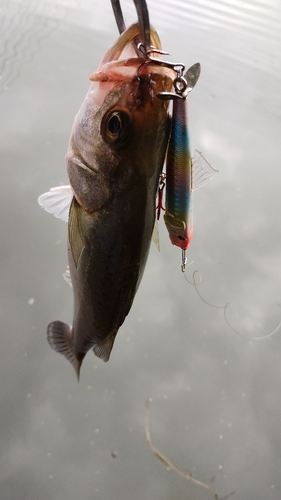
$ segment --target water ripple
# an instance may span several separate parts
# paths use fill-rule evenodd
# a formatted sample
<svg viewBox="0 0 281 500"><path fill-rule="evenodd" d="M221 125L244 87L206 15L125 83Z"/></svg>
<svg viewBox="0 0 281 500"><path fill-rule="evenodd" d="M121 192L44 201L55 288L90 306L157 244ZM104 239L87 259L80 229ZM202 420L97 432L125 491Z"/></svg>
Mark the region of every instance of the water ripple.
<svg viewBox="0 0 281 500"><path fill-rule="evenodd" d="M281 17L281 4L274 0L270 0L267 2L261 2L258 0L252 2L241 0L215 0L192 0L185 2L182 0L174 0L174 2L161 3L161 17L171 24L173 21L177 24L185 24L189 21L194 21L201 25L210 25L218 27L226 27L231 30L242 31L263 37L273 36L281 39L280 23Z"/></svg>
<svg viewBox="0 0 281 500"><path fill-rule="evenodd" d="M8 90L12 84L19 76L24 66L31 61L35 53L39 52L42 47L42 43L66 16L68 7L62 4L58 5L47 1L25 0L20 1L12 0L5 0L0 3L0 30L1 34L0 47L0 95Z"/></svg>

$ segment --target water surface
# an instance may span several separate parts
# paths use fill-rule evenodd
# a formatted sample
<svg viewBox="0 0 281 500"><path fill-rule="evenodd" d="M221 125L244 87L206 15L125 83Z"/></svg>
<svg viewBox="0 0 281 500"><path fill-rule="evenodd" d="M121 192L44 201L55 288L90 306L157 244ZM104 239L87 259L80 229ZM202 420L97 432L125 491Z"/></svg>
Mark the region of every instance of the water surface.
<svg viewBox="0 0 281 500"><path fill-rule="evenodd" d="M200 60L203 74L190 97L190 124L193 143L221 173L195 194L195 231L187 259L196 261L186 272L191 280L194 269L199 269L203 279L198 290L207 301L220 306L230 302L227 312L230 323L243 335L235 334L225 322L222 310L206 306L180 273L180 250L171 246L164 225L160 224L161 254L152 248L142 284L129 315L118 334L110 362L105 364L89 352L84 361L79 385L69 364L47 346L46 325L54 319L72 321L72 291L61 277L66 265L66 226L37 207L37 195L67 180L64 159L72 122L89 86L88 78L118 34L109 1L2 0L0 7L1 40L0 44L1 184L1 416L1 499L6 500L78 500L132 500L206 500L214 498L214 490L222 497L235 490L235 499L278 500L281 494L280 462L281 442L280 432L281 332L266 340L254 341L248 337L267 335L281 320L280 297L280 235L281 37L281 10L278 0L216 1L148 1L151 20L173 60L181 60L188 66ZM154 456L146 443L144 428L145 400L151 396L150 429L154 445L182 470L188 470L206 484L214 477L211 492L178 477ZM136 19L133 1L121 2L129 24Z"/></svg>

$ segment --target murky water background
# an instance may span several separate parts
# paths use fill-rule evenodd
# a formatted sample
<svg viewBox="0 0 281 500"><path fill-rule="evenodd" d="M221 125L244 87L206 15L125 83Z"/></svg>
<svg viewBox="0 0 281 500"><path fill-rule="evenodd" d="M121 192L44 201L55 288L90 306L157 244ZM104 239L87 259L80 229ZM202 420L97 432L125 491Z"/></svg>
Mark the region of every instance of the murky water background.
<svg viewBox="0 0 281 500"><path fill-rule="evenodd" d="M151 396L150 427L153 444L181 470L189 470L197 479L208 483L214 477L213 489L222 497L235 490L235 499L280 499L281 413L281 331L268 340L254 341L245 336L262 336L275 328L281 319L280 298L281 265L280 244L281 30L281 8L278 0L162 1L148 0L151 21L161 36L163 47L188 66L200 60L203 72L190 98L190 123L193 143L220 172L214 180L195 194L195 233L187 258L195 261L187 273L191 280L193 270L200 269L203 279L199 289L204 298L217 306L230 302L227 312L229 320L244 337L233 332L226 324L222 310L211 308L200 300L193 287L184 280L180 270L180 250L171 246L165 228L161 225L161 254L152 248L144 278L130 314L118 334L109 364L105 364L89 352L84 361L79 385L72 367L47 345L46 326L53 319L72 321L72 291L61 277L66 265L66 225L38 208L37 195L60 183L67 183L64 159L72 122L89 86L88 78L118 34L109 1L95 0L50 1L0 0L1 251L1 365L1 457L0 478L1 500L78 500L147 500L202 500L214 498L214 491L204 490L169 471L150 451L145 438L144 423L145 400ZM136 20L133 1L124 0L122 4L128 23Z"/></svg>

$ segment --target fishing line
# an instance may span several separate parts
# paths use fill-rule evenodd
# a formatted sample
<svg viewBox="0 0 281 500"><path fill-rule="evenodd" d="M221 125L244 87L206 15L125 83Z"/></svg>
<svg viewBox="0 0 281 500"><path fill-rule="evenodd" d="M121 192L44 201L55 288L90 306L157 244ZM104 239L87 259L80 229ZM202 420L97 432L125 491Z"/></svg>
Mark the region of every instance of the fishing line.
<svg viewBox="0 0 281 500"><path fill-rule="evenodd" d="M275 329L269 333L262 336L253 336L246 334L240 332L233 327L230 323L228 319L226 314L226 310L229 304L230 303L227 303L224 308L224 318L229 328L235 333L243 337L245 337L251 340L263 340L268 338L272 336L276 333L277 333L281 326L281 320Z"/></svg>
<svg viewBox="0 0 281 500"><path fill-rule="evenodd" d="M217 500L225 500L231 496L235 493L234 491L222 498L218 497L220 496L212 490L211 485L214 480L214 475L208 484L196 479L189 471L183 472L175 466L161 453L157 449L153 444L151 439L149 427L149 409L152 402L152 398L148 398L146 402L145 409L145 427L146 439L149 446L155 456L170 469L177 473L181 477L189 481L190 481L199 486L214 492L214 498Z"/></svg>
<svg viewBox="0 0 281 500"><path fill-rule="evenodd" d="M206 489L210 489L210 485L202 482L193 477L191 473L187 472L183 472L176 467L163 455L156 449L151 440L150 432L149 427L149 409L152 399L150 398L146 401L145 414L145 427L146 439L148 443L150 448L156 457L163 463L172 470L182 477Z"/></svg>
<svg viewBox="0 0 281 500"><path fill-rule="evenodd" d="M203 298L198 289L198 285L202 282L202 276L200 272L201 271L195 270L193 273L193 277L192 275L193 281L188 280L187 276L186 278L185 270L182 272L186 281L190 284L195 287L196 292L201 300L207 305L211 307L221 309L225 309L228 305L229 303L223 306L218 306L210 303ZM196 274L200 275L199 276L199 280L197 283L195 279ZM187 267L194 262L193 260Z"/></svg>
<svg viewBox="0 0 281 500"><path fill-rule="evenodd" d="M194 281L190 281L187 277L185 273L185 268L182 273L186 281L194 287L197 294L202 301L207 305L211 307L219 309L223 309L224 318L226 323L231 330L242 337L246 338L250 340L263 340L269 338L278 332L281 326L281 320L275 329L269 333L261 336L253 336L248 334L242 333L234 328L230 322L227 316L227 309L231 302L227 302L224 306L220 306L212 304L203 298L198 289L198 285L202 282L202 277L201 273L197 270L194 271L192 277ZM196 282L195 276L198 274L199 276L199 281ZM185 267L189 267L194 261L193 261Z"/></svg>

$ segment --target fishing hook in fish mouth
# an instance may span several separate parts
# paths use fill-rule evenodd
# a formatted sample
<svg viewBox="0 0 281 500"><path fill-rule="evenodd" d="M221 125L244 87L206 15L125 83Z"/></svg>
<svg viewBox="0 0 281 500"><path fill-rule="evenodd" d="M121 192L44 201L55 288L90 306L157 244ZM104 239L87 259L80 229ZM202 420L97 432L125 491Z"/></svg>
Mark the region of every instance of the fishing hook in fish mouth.
<svg viewBox="0 0 281 500"><path fill-rule="evenodd" d="M150 33L150 26L149 15L146 0L133 0L136 8L138 18L138 22L140 29L140 33L141 43L147 51L151 46ZM126 27L121 7L120 0L111 0L111 2L116 22L118 29L120 34L126 30ZM136 48L138 48L139 43L138 41Z"/></svg>
<svg viewBox="0 0 281 500"><path fill-rule="evenodd" d="M137 69L137 77L140 81L140 71L143 66L151 64L157 66L166 67L173 70L176 74L176 76L173 82L174 92L157 92L157 98L164 100L185 99L189 92L193 89L197 82L200 75L201 68L200 63L193 64L184 74L185 66L183 63L178 63L172 62L159 58L153 56L153 54L165 55L169 55L168 52L157 49L152 46L147 50L141 42L138 46L139 52L145 60Z"/></svg>
<svg viewBox="0 0 281 500"><path fill-rule="evenodd" d="M185 65L182 63L175 63L155 57L153 57L153 54L164 55L168 55L169 53L151 46L149 15L146 0L133 0L136 8L140 30L140 40L136 39L135 44L137 54L145 58L146 60L139 67L137 71L137 78L140 79L139 73L141 68L145 65L150 64L170 68L176 72L176 76L173 83L174 85L175 92L161 92L156 95L163 100L168 100L177 98L181 98L185 99L188 92L191 91L197 81L200 73L196 76L192 75L195 80L189 86L187 75L190 70L184 75ZM120 0L111 0L111 3L117 26L120 34L126 30L126 25L121 7Z"/></svg>
<svg viewBox="0 0 281 500"><path fill-rule="evenodd" d="M157 66L166 67L173 70L177 75L173 82L174 87L176 93L168 92L163 92L157 93L157 96L163 100L167 100L172 99L176 97L182 98L188 86L183 74L185 67L184 63L175 63L159 58L153 57L152 54L169 55L169 52L163 51L152 46L147 50L142 43L138 43L138 51L145 60L140 65L137 70L137 79L140 80L140 72L141 68L147 65L152 65Z"/></svg>

